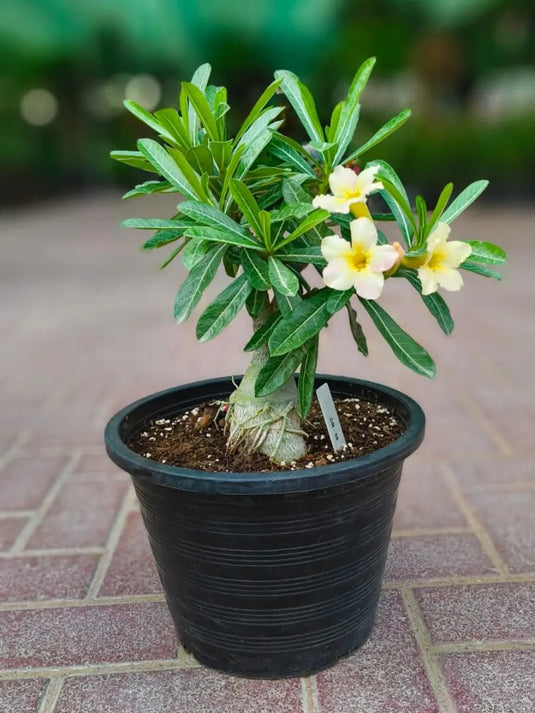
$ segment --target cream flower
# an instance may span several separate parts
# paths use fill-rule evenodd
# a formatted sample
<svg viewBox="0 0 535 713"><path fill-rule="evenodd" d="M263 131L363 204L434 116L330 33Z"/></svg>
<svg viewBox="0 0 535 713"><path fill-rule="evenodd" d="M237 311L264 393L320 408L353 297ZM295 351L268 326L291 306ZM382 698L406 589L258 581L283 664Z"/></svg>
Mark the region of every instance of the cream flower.
<svg viewBox="0 0 535 713"><path fill-rule="evenodd" d="M365 204L367 196L373 191L383 189L383 184L373 180L380 168L379 164L369 167L357 174L351 169L340 166L336 167L329 177L329 183L332 194L317 195L313 200L313 207L325 209L332 213L349 213L353 204L360 203Z"/></svg>
<svg viewBox="0 0 535 713"><path fill-rule="evenodd" d="M377 299L381 294L384 284L384 278L383 273L393 267L399 257L398 253L392 245L377 245L377 231L372 221L363 217L350 222L351 238L351 243L336 235L327 236L322 240L321 249L323 256L328 263L323 272L323 278L325 285L333 289L343 291L353 287L358 295L366 299Z"/></svg>
<svg viewBox="0 0 535 713"><path fill-rule="evenodd" d="M422 285L422 294L426 295L436 292L439 286L450 291L459 291L463 283L463 279L457 268L471 255L471 246L461 241L455 241L447 242L451 227L447 223L440 222L437 227L428 238L426 262L418 269L418 276Z"/></svg>

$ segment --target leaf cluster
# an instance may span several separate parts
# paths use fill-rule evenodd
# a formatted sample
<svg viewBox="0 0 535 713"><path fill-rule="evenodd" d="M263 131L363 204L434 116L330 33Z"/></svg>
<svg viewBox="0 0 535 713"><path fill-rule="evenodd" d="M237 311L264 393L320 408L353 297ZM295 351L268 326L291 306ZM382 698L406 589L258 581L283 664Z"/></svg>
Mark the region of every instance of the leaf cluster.
<svg viewBox="0 0 535 713"><path fill-rule="evenodd" d="M303 417L310 407L317 361L319 333L337 311L346 310L351 332L360 353L368 355L367 341L351 300L354 291L311 288L302 272L310 264L320 271L325 266L320 247L322 238L336 230L348 239L350 217L312 208L312 197L327 190L329 175L337 165L354 162L404 124L411 114L407 109L388 121L364 145L353 146L360 114L360 100L376 59L370 58L358 69L345 97L333 109L328 126L322 126L311 93L295 74L281 69L256 102L234 137L229 137L225 118L229 110L226 88L209 84L211 69L207 63L198 68L190 82L182 82L177 108L167 108L151 113L129 100L124 106L157 135L158 139L140 138L136 151L114 151L111 155L116 160L156 175L125 194L124 199L161 192L180 195L175 215L169 219L135 218L124 221L126 227L156 231L142 246L146 251L170 245L174 246L161 267L166 267L180 254L188 273L175 298L174 315L179 324L190 316L221 265L232 281L204 310L197 321L197 338L204 342L217 336L244 307L259 325L244 349L251 351L267 347L270 356L255 382L257 396L267 396L278 388L300 367L299 400ZM379 164L386 212L372 216L376 222L393 221L398 227L410 257L424 255L428 239L438 222L452 222L486 187L485 180L472 184L448 205L454 186L447 184L429 215L423 198L417 196L414 211L402 182L386 161L373 161ZM436 366L427 351L413 340L376 301L360 300L361 306L397 356L409 368L428 377L434 376ZM483 264L503 263L505 255L498 247L482 242L472 242L472 258L461 267L485 276L500 277ZM309 143L303 145L280 132L285 108L272 103L282 94L300 121ZM447 335L454 329L451 314L441 295L422 296L425 305ZM415 270L405 267L395 273L421 293L421 286Z"/></svg>

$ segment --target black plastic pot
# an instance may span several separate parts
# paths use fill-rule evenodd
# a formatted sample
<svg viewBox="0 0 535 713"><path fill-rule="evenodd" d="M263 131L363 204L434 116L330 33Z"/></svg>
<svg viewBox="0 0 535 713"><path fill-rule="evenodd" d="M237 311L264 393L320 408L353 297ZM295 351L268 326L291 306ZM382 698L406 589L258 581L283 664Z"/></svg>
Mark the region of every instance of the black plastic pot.
<svg viewBox="0 0 535 713"><path fill-rule="evenodd" d="M353 379L319 375L317 385L328 381L333 395L354 396L390 406L406 424L406 431L397 441L372 454L322 467L286 472L256 473L211 473L155 463L133 452L125 445L132 435L153 419L173 416L204 401L225 398L234 388L231 378L198 382L151 395L123 409L108 422L105 435L107 451L113 461L132 476L165 594L181 644L203 664L225 672L249 677L274 678L306 675L328 667L363 644L371 632L377 607L403 461L423 440L425 420L422 410L412 399L387 387Z"/></svg>

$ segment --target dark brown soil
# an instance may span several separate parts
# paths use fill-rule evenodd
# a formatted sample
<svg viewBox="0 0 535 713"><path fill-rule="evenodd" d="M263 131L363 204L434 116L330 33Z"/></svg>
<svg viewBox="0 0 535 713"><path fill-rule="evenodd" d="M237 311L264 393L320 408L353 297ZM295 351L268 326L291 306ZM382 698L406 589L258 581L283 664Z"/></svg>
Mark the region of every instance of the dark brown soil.
<svg viewBox="0 0 535 713"><path fill-rule="evenodd" d="M162 463L207 471L230 472L263 472L276 470L292 470L320 466L373 452L396 440L405 430L404 424L387 407L354 398L335 398L335 404L347 445L345 449L337 453L333 451L318 403L314 402L304 426L308 439L308 453L304 458L278 466L261 454L248 455L237 453L227 453L224 429L225 405L204 403L193 409L171 419L159 419L133 438L128 447L141 455Z"/></svg>

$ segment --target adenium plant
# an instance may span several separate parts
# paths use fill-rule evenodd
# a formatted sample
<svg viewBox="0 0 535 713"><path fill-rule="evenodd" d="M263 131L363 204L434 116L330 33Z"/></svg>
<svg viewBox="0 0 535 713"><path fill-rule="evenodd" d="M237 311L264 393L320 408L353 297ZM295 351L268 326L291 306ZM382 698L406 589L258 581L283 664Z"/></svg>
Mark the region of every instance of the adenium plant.
<svg viewBox="0 0 535 713"><path fill-rule="evenodd" d="M433 378L436 367L430 355L396 323L379 302L388 279L403 279L422 295L423 303L447 335L454 329L451 314L438 289L459 290L462 285L461 269L500 280L500 275L488 266L506 261L504 251L487 242L450 239L450 224L488 186L483 180L471 184L450 203L453 185L446 185L431 212L420 195L416 197L414 211L403 183L389 163L376 159L366 165L364 155L406 122L411 111L401 111L358 148L352 144L360 113L360 98L375 62L372 57L358 69L345 99L334 106L328 127L321 125L311 93L292 72L281 70L261 95L233 138L227 133L227 90L209 84L210 65L199 66L190 82L182 82L178 109L168 108L149 113L130 100L125 107L158 134L160 141L142 137L135 151L112 151L112 158L158 176L128 191L125 198L162 192L180 195L175 214L170 219L135 218L124 221L127 227L157 231L144 243L144 250L174 246L162 268L180 256L188 274L175 297L174 316L179 324L190 316L221 265L231 281L198 317L196 333L201 343L215 338L244 307L252 318L252 335L243 348L253 355L241 383L230 396L227 416L228 448L265 453L273 462L294 461L306 453L306 435L303 424L312 402L320 332L336 312L345 309L358 351L367 356L367 342L354 305L365 311L400 361L419 374ZM284 107L270 105L282 92L292 107L309 139L305 146L282 133ZM396 224L400 239L390 244L379 226L385 222ZM323 287L312 287L303 271L312 264L320 275ZM376 209L368 202L372 193L381 196L383 208Z"/></svg>

